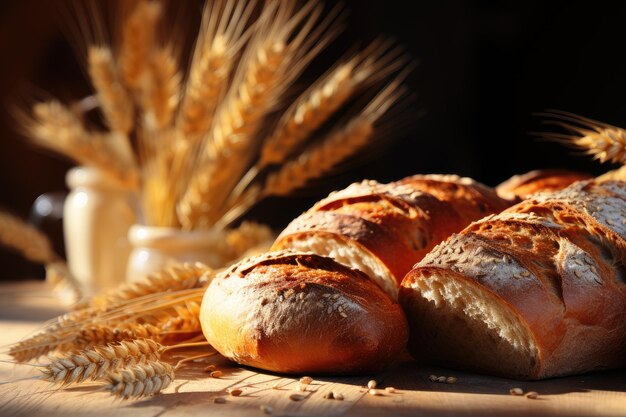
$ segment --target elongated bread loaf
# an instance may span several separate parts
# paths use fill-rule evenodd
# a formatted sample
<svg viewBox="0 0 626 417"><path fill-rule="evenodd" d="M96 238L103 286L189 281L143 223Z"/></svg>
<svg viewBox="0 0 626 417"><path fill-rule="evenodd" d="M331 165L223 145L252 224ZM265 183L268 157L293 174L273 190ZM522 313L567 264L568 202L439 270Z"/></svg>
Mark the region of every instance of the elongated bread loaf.
<svg viewBox="0 0 626 417"><path fill-rule="evenodd" d="M507 180L496 187L496 191L499 196L503 198L517 203L533 194L540 192L555 192L565 188L575 182L590 179L593 177L584 173L573 171L557 169L543 169L541 170L534 170L522 175L516 175Z"/></svg>
<svg viewBox="0 0 626 417"><path fill-rule="evenodd" d="M302 252L281 251L270 253L243 261L216 277L205 293L200 316L203 332L208 342L224 356L239 363L277 372L290 373L342 374L375 372L390 364L405 349L408 336L407 322L399 305L392 300L362 272L344 266L329 258Z"/></svg>
<svg viewBox="0 0 626 417"><path fill-rule="evenodd" d="M399 298L410 322L409 349L415 358L447 366L517 378L536 379L572 374L626 365L626 183L617 181L582 181L554 194L537 195L499 214L474 223L430 252L403 280Z"/></svg>
<svg viewBox="0 0 626 417"><path fill-rule="evenodd" d="M369 181L353 184L345 189L334 193L294 220L280 235L273 246L274 251L288 248L313 252L319 255L329 256L346 265L361 270L369 276L394 299L396 300L399 283L412 266L437 244L455 232L459 231L473 221L502 210L510 204L496 195L495 191L470 179L451 175L418 175L388 184Z"/></svg>

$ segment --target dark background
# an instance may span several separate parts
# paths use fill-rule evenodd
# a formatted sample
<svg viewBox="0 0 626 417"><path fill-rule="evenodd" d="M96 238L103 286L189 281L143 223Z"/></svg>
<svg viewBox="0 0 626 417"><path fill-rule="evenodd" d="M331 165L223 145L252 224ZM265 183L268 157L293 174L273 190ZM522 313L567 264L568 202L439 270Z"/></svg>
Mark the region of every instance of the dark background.
<svg viewBox="0 0 626 417"><path fill-rule="evenodd" d="M380 34L392 35L420 64L406 82L415 94L412 128L349 173L336 176L304 197L268 200L252 211L249 216L281 228L292 218L330 190L366 177L386 181L417 173L454 173L471 177L493 186L514 174L545 167L576 169L597 174L607 169L557 144L534 139L528 132L546 129L534 113L549 108L565 110L616 125L626 126L626 76L624 54L626 2L517 1L414 1L346 0L345 4L350 11L345 32L317 64L320 72L351 44L368 42ZM59 12L68 1L26 0L0 1L0 94L4 105L0 114L0 206L26 217L35 198L45 192L65 190L64 175L71 164L33 148L16 132L5 107L40 89L67 102L89 94L89 85L72 48L60 29ZM41 270L0 249L0 279L41 275ZM58 239L59 224L52 224L45 230ZM190 11L200 10L201 1L189 0ZM185 27L194 27L195 20L192 16ZM195 36L194 28L188 35Z"/></svg>

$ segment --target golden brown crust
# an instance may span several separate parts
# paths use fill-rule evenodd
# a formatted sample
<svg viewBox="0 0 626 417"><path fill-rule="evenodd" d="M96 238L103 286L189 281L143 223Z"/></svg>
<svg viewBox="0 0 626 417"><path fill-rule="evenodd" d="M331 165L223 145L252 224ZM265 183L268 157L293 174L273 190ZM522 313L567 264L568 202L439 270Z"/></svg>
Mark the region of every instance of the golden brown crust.
<svg viewBox="0 0 626 417"><path fill-rule="evenodd" d="M364 373L378 371L393 362L405 346L408 335L406 319L399 305L390 300L365 274L341 265L329 258L303 252L281 251L244 261L216 277L208 288L202 305L201 320L203 331L208 341L223 355L239 363L281 373L342 374Z"/></svg>
<svg viewBox="0 0 626 417"><path fill-rule="evenodd" d="M496 192L500 197L514 202L518 202L527 198L531 195L540 192L549 193L561 190L578 181L587 180L592 179L591 175L585 173L573 171L556 169L545 169L541 170L534 170L524 174L516 175L505 181L496 187Z"/></svg>
<svg viewBox="0 0 626 417"><path fill-rule="evenodd" d="M501 304L511 308L531 334L538 351L538 367L524 377L535 379L626 365L626 256L624 236L624 214L626 210L626 183L585 181L577 183L558 193L533 197L501 213L472 224L427 255L404 279L400 293L400 302L409 310L416 297L420 297L413 284L436 273L454 279L465 280L497 296ZM423 346L429 342L418 338L420 323L409 319L412 330L410 349L417 358L431 348ZM472 369L472 364L455 363L455 365Z"/></svg>
<svg viewBox="0 0 626 417"><path fill-rule="evenodd" d="M309 236L323 234L334 236L358 247L364 248L380 260L386 269L390 271L399 285L406 272L438 243L473 221L506 208L508 204L497 196L494 191L472 180L455 176L419 175L388 184L381 184L374 181L366 181L352 185L343 190L335 192L315 205L312 209L297 218L283 231L274 244L273 249L289 248L294 240L302 240Z"/></svg>

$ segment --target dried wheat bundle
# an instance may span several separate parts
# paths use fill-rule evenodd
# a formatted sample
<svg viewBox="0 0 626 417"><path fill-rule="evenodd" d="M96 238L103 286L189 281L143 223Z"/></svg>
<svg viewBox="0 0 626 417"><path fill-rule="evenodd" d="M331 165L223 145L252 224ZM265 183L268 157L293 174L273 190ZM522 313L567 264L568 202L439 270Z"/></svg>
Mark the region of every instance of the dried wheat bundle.
<svg viewBox="0 0 626 417"><path fill-rule="evenodd" d="M544 114L554 120L548 120L547 123L555 124L569 131L571 134L549 133L543 133L542 136L548 139L556 140L579 148L583 150L588 154L602 163L609 162L621 164L626 164L626 130L621 128L576 115L567 112L557 111L552 111Z"/></svg>
<svg viewBox="0 0 626 417"><path fill-rule="evenodd" d="M27 133L38 143L84 164L95 166L125 184L139 184L143 221L148 225L197 229L229 225L222 217L229 212L252 206L240 204L242 195L265 179L269 170L293 168L295 161L308 159L309 179L328 173L331 166L354 155L374 135L350 134L352 146L344 139L338 157L330 164L321 158L310 158L309 142L329 131L345 131L347 127L336 125L337 114L357 114L367 107L367 96L382 89L386 80L406 64L406 57L388 41L378 39L361 51L348 55L289 101L295 82L310 63L339 32L341 19L339 6L325 14L323 4L310 0L300 5L290 0L268 2L224 0L207 1L189 65L185 65L180 57L184 48L177 36L163 36L164 5L160 1L139 0L121 4L125 10L113 31L114 44L108 45L104 35L86 36L83 32L106 32L103 22L79 21L81 41L87 44L87 69L107 133L86 125L85 106L68 107L55 100L34 104L31 115L22 119ZM262 192L254 201L268 195L284 195L292 190L306 185L307 181L297 181L277 192ZM225 249L229 260L239 258L243 253ZM96 12L89 19L102 19ZM390 103L377 119L392 107ZM363 142L356 147L357 135Z"/></svg>

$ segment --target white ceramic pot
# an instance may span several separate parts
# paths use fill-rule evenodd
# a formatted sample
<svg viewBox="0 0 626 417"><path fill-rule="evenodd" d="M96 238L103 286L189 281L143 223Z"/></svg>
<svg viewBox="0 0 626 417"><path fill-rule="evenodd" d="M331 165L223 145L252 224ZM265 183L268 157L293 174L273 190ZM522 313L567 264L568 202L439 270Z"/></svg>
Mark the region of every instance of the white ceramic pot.
<svg viewBox="0 0 626 417"><path fill-rule="evenodd" d="M138 225L133 225L129 231L128 238L133 248L127 265L127 281L139 281L148 275L164 269L172 265L184 262L201 262L212 268L221 267L223 261L220 255L219 247L224 244L225 235L222 231L212 230L186 231L175 228L157 227Z"/></svg>
<svg viewBox="0 0 626 417"><path fill-rule="evenodd" d="M96 169L88 167L75 167L68 172L66 179L70 192L65 201L63 226L68 264L70 271L83 286L87 294L113 287L125 281L125 271L128 257L131 249L127 237L129 228L136 222L136 212L134 208L134 192L121 186Z"/></svg>

